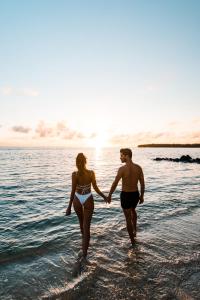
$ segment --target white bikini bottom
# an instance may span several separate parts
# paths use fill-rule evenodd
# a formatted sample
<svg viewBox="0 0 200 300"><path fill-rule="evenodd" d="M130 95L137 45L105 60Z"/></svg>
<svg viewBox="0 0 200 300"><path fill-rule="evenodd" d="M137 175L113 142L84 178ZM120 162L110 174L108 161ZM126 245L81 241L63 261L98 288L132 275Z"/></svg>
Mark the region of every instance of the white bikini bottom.
<svg viewBox="0 0 200 300"><path fill-rule="evenodd" d="M91 192L87 194L80 194L76 192L75 193L76 197L77 197L82 205L86 202L86 200L93 194Z"/></svg>

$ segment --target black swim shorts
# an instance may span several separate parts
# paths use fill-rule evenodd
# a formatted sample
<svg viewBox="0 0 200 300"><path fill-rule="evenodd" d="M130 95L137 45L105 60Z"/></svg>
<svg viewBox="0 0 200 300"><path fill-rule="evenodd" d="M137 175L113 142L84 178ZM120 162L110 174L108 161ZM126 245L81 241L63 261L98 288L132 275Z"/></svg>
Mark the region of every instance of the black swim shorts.
<svg viewBox="0 0 200 300"><path fill-rule="evenodd" d="M126 192L122 191L120 195L121 203L121 205L123 209L136 208L137 205L139 201L139 193L138 191L130 192Z"/></svg>

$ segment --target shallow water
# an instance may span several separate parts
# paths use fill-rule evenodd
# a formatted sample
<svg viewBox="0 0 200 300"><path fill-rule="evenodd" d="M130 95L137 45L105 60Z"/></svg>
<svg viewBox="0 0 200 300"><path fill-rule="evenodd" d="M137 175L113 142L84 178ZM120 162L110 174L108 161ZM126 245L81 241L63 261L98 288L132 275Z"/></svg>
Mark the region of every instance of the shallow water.
<svg viewBox="0 0 200 300"><path fill-rule="evenodd" d="M126 229L124 219L119 200L120 184L114 194L112 202L109 206L99 196L94 193L95 201L95 212L93 216L91 230L91 243L88 257L89 263L81 263L76 259L81 245L79 228L77 218L74 212L68 218L64 215L66 204L69 200L71 184L71 174L74 169L74 162L77 154L82 149L0 149L0 176L1 180L0 193L0 299L184 299L198 299L200 291L199 285L200 275L200 240L199 236L200 228L200 206L199 202L200 194L200 166L196 164L179 163L162 161L157 163L151 159L158 156L179 157L184 154L189 154L193 159L200 156L199 149L143 149L134 149L134 161L143 167L146 183L145 204L138 206L138 233L135 247L131 248ZM91 149L84 149L88 159L88 168L95 169L98 186L106 193L110 187L120 164L118 149L105 149L98 152Z"/></svg>

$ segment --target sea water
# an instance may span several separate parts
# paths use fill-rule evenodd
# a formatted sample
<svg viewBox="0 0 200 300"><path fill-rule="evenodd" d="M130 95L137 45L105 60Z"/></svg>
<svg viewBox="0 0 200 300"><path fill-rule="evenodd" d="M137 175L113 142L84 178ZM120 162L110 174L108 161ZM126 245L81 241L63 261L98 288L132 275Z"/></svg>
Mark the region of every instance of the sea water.
<svg viewBox="0 0 200 300"><path fill-rule="evenodd" d="M146 185L144 204L138 206L138 231L135 246L131 247L119 198L121 185L120 182L113 196L111 204L106 204L102 198L93 191L95 203L95 208L91 226L91 239L88 255L88 262L82 264L77 257L81 247L81 237L77 217L73 209L71 216L65 217L65 210L69 201L71 186L71 174L75 169L75 159L78 152L84 152L88 159L88 168L95 170L98 187L107 194L121 164L119 157L119 148L96 149L4 149L0 150L0 300L26 299L199 299L200 289L200 164L180 163L165 161L152 161L156 156L177 158L188 153L193 159L200 156L199 149L155 148L133 148L133 161L143 167Z"/></svg>

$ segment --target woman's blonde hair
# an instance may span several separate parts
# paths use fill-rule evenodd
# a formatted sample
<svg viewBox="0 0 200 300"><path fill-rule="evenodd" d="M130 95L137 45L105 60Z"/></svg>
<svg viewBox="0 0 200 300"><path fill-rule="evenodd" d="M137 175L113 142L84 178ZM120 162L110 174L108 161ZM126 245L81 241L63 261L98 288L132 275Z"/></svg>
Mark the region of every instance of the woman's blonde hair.
<svg viewBox="0 0 200 300"><path fill-rule="evenodd" d="M79 173L82 174L83 174L85 169L86 169L86 165L87 161L86 156L82 153L78 153L77 157L76 158L76 165Z"/></svg>

